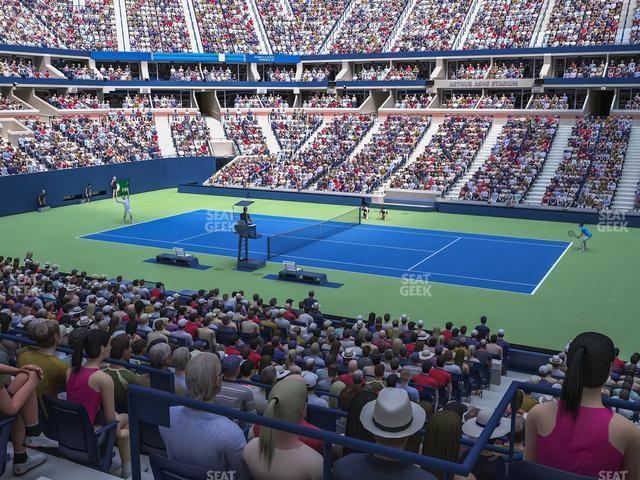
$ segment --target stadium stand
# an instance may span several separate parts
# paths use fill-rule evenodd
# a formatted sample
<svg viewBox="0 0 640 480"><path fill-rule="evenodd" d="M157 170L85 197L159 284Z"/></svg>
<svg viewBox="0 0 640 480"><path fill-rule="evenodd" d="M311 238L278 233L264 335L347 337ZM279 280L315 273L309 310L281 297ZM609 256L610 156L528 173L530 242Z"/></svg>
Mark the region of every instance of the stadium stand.
<svg viewBox="0 0 640 480"><path fill-rule="evenodd" d="M491 117L473 117L451 116L445 118L444 122L440 124L424 153L413 162L401 169L391 180L391 186L395 188L432 191L446 193L450 188L470 166L491 126L492 121Z"/></svg>
<svg viewBox="0 0 640 480"><path fill-rule="evenodd" d="M193 4L203 47L205 52L214 53L226 52L231 53L259 53L260 45L256 31L255 22L250 13L248 3L237 0L224 0L217 2L213 2L206 0L194 0Z"/></svg>
<svg viewBox="0 0 640 480"><path fill-rule="evenodd" d="M594 2L581 0L576 2L564 0L555 3L545 35L547 46L575 46L609 44L614 43L619 23L623 2L618 0L606 1L599 0Z"/></svg>
<svg viewBox="0 0 640 480"><path fill-rule="evenodd" d="M185 21L185 13L180 0L125 0L131 47L133 51L155 51L174 52L187 51L191 49L189 33Z"/></svg>
<svg viewBox="0 0 640 480"><path fill-rule="evenodd" d="M237 148L240 155L268 155L269 151L266 142L262 129L258 124L257 119L253 113L249 111L245 116L228 114L225 115L223 122L225 133L228 138L232 139Z"/></svg>
<svg viewBox="0 0 640 480"><path fill-rule="evenodd" d="M178 156L204 156L212 154L209 142L210 134L209 129L204 119L201 115L171 115L169 119L173 141Z"/></svg>
<svg viewBox="0 0 640 480"><path fill-rule="evenodd" d="M293 152L297 151L312 134L319 128L323 121L323 116L315 114L308 114L301 110L296 110L290 115L283 113L271 113L269 117L270 123L279 145L282 150Z"/></svg>

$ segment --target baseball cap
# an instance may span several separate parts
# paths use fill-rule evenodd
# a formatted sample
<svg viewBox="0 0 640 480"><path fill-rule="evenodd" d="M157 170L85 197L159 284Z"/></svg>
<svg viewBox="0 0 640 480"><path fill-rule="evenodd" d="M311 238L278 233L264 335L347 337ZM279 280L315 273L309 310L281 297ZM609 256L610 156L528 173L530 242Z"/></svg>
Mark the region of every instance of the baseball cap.
<svg viewBox="0 0 640 480"><path fill-rule="evenodd" d="M188 323L187 320L183 318L178 321L178 327L181 328L185 327L187 324Z"/></svg>
<svg viewBox="0 0 640 480"><path fill-rule="evenodd" d="M240 356L234 355L229 355L222 359L222 371L234 371L238 369L240 365L242 360Z"/></svg>

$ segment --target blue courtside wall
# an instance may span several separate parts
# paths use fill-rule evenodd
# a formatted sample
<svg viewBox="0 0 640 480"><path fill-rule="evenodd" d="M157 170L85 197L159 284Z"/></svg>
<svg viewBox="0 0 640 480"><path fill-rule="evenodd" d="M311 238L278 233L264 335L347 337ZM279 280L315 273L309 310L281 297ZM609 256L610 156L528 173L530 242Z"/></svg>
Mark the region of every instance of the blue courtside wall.
<svg viewBox="0 0 640 480"><path fill-rule="evenodd" d="M244 188L216 187L212 186L192 185L183 184L178 186L178 192L184 193L228 196L246 198L264 199L318 203L329 204L358 206L362 205L362 197L301 192L291 192L275 190L264 190Z"/></svg>
<svg viewBox="0 0 640 480"><path fill-rule="evenodd" d="M105 189L110 196L110 181L113 176L130 179L131 193L137 193L175 187L184 182L202 182L215 172L216 164L216 157L183 157L181 158L168 158L139 162L134 162L30 174L0 177L0 216L22 213L35 210L37 206L37 195L43 187L47 192L47 202L49 206L54 207L75 203L62 201L64 197L82 193L87 183L92 183L94 193Z"/></svg>

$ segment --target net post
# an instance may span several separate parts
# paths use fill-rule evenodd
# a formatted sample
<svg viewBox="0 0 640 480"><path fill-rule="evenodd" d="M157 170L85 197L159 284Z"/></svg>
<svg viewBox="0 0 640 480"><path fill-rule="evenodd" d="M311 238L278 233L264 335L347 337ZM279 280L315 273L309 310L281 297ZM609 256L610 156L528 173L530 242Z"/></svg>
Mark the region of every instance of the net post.
<svg viewBox="0 0 640 480"><path fill-rule="evenodd" d="M267 260L270 260L271 258L271 237L267 237Z"/></svg>

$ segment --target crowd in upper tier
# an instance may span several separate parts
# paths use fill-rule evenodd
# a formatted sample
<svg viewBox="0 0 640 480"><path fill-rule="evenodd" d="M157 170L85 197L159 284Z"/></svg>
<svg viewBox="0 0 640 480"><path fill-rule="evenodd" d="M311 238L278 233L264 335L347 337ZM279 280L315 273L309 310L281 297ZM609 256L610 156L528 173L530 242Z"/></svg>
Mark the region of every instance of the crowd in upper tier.
<svg viewBox="0 0 640 480"><path fill-rule="evenodd" d="M613 44L625 24L627 12L623 10L623 0L560 0L552 4L547 23L542 19L545 2L538 0L463 0L459 2L422 0L413 3L406 0L358 0L351 2L344 0L260 0L250 3L240 0L195 0L186 4L180 0L125 0L119 7L114 0L86 0L81 2L48 0L0 0L0 43L30 46L93 51L120 50L174 52L197 51L201 48L208 53L273 53L277 54L360 53L465 49L502 49L541 46L580 46ZM631 25L628 40L636 44L640 36L640 10L630 11ZM474 23L466 25L472 17Z"/></svg>
<svg viewBox="0 0 640 480"><path fill-rule="evenodd" d="M205 119L199 114L194 115L188 114L183 115L170 115L169 120L174 146L178 156L206 156L212 154L209 142L210 135L210 131Z"/></svg>

